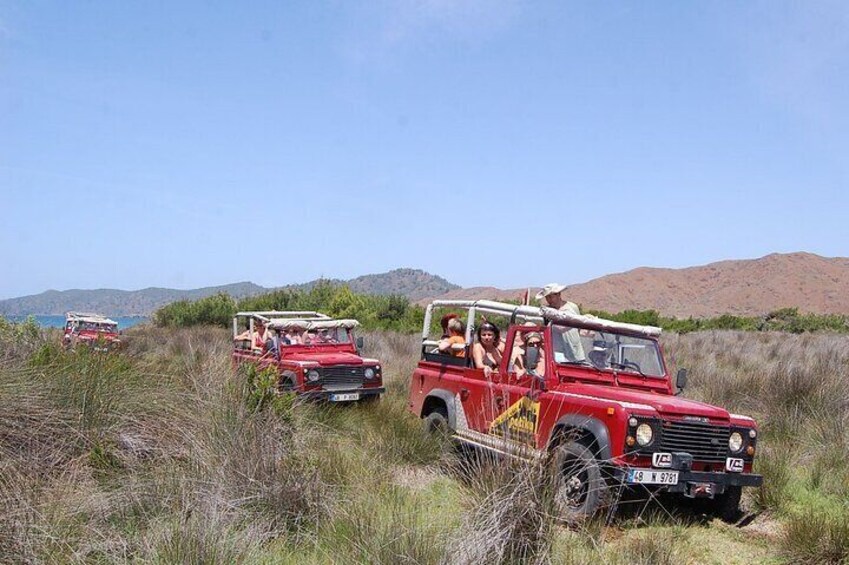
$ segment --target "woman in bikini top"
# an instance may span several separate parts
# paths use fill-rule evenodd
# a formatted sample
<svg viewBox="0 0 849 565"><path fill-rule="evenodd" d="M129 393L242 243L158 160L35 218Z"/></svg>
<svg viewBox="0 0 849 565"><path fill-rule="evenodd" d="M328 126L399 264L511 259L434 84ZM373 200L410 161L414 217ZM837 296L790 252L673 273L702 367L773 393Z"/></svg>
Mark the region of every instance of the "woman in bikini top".
<svg viewBox="0 0 849 565"><path fill-rule="evenodd" d="M501 342L499 329L493 324L485 321L477 330L477 339L473 348L473 359L475 363L475 367L484 369L485 376L489 377L493 370L498 368L501 362L505 344Z"/></svg>

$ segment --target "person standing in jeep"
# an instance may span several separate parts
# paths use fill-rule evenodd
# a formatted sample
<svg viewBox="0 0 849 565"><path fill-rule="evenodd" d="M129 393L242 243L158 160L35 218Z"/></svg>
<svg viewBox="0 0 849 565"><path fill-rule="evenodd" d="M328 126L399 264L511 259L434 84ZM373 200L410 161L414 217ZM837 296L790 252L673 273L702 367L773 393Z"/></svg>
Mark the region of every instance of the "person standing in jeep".
<svg viewBox="0 0 849 565"><path fill-rule="evenodd" d="M563 292L567 287L558 283L548 283L536 296L537 300L543 305L554 309L576 315L581 315L578 305L563 298ZM568 346L564 351L571 361L580 361L587 358L583 346L578 330L573 328L568 331L563 333L563 338Z"/></svg>

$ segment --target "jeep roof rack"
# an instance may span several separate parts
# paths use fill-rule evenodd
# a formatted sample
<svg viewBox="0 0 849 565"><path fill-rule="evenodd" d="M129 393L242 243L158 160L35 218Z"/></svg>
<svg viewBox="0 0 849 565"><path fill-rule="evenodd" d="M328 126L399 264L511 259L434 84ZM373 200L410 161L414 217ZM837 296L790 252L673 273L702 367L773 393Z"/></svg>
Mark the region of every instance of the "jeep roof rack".
<svg viewBox="0 0 849 565"><path fill-rule="evenodd" d="M547 307L541 307L525 305L518 305L487 300L435 300L427 306L424 320L422 338L425 345L430 345L433 340L428 340L430 327L434 308L446 308L467 309L472 320L477 312L509 315L513 324L518 319L522 320L566 325L602 331L619 331L635 335L650 337L658 337L662 331L660 327L648 326L612 321L588 315L577 315ZM470 343L473 328L472 324L468 324L466 330L466 342Z"/></svg>
<svg viewBox="0 0 849 565"><path fill-rule="evenodd" d="M66 313L66 321L98 323L109 324L113 324L117 325L117 322L111 319L96 313L76 312L71 311Z"/></svg>

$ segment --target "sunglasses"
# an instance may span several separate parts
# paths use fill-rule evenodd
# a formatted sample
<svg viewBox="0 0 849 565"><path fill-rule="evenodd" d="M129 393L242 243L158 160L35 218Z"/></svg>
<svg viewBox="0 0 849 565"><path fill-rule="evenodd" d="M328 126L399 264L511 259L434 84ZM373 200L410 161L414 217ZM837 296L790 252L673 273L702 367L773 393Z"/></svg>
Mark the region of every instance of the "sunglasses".
<svg viewBox="0 0 849 565"><path fill-rule="evenodd" d="M538 342L532 342L527 344L528 347L540 347L542 343Z"/></svg>

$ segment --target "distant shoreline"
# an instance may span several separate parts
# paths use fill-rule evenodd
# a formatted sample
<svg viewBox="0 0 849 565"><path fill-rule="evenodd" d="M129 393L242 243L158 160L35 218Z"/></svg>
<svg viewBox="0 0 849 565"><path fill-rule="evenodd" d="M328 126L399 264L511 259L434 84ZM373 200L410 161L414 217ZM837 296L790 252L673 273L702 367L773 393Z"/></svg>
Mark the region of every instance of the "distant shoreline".
<svg viewBox="0 0 849 565"><path fill-rule="evenodd" d="M50 328L63 328L65 323L65 315L34 315L25 315L4 316L7 320L18 323L26 321L31 316L41 327ZM150 321L150 317L138 316L107 316L117 322L119 329L126 329L133 326Z"/></svg>

